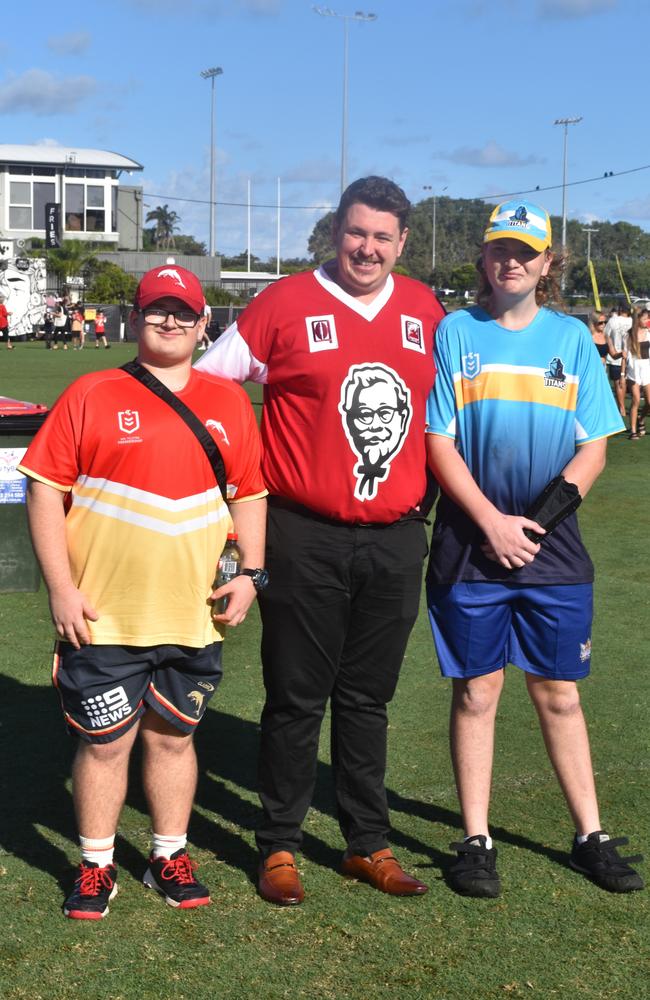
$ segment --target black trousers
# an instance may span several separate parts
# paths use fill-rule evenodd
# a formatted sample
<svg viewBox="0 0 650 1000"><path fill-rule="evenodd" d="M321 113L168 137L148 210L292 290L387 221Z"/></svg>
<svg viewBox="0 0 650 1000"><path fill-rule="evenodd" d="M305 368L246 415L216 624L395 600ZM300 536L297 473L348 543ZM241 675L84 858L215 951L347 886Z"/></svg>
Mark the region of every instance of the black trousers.
<svg viewBox="0 0 650 1000"><path fill-rule="evenodd" d="M270 573L270 586L259 596L263 627L262 654L266 700L262 715L258 789L265 816L256 836L263 857L280 849L295 853L301 843L301 827L312 798L316 774L319 733L327 702L331 698L331 755L340 828L351 853L368 854L387 846L390 825L384 784L387 735L387 704L394 694L408 638L418 612L423 564L427 548L423 522L409 519L389 526L363 527L327 522L304 513L269 507L266 564Z"/></svg>

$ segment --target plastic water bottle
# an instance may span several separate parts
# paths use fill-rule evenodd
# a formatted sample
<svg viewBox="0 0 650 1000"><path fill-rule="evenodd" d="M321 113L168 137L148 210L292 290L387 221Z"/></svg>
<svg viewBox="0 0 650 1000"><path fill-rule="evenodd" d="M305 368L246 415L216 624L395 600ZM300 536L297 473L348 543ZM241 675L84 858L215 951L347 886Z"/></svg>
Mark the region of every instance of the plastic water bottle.
<svg viewBox="0 0 650 1000"><path fill-rule="evenodd" d="M230 581L240 573L242 556L238 543L238 534L234 532L228 534L224 549L219 559L214 585L215 589ZM223 614L226 610L229 599L225 596L213 601L212 614Z"/></svg>

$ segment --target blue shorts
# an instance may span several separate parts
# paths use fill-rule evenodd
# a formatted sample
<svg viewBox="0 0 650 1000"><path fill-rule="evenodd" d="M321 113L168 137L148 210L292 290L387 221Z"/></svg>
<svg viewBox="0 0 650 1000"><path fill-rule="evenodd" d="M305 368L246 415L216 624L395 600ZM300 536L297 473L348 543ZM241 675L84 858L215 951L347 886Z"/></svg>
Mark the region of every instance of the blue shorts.
<svg viewBox="0 0 650 1000"><path fill-rule="evenodd" d="M462 582L454 585L427 585L427 600L431 626L442 675L446 677L467 678L484 675L504 668L509 662L527 672L550 679L574 680L587 676L590 668L593 591L591 584L529 586L505 583Z"/></svg>
<svg viewBox="0 0 650 1000"><path fill-rule="evenodd" d="M69 643L57 642L55 646L52 678L60 697L63 711L69 730L88 743L107 743L116 740L135 724L149 707L184 734L191 734L196 729L222 677L221 659L223 642L215 642L202 649L167 644L147 647L132 647L113 645L86 645L77 650Z"/></svg>

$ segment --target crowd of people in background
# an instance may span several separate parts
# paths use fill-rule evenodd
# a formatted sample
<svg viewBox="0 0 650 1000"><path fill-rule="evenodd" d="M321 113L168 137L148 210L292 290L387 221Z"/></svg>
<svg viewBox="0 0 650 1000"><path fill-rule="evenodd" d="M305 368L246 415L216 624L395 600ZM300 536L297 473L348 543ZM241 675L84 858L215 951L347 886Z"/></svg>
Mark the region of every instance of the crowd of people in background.
<svg viewBox="0 0 650 1000"><path fill-rule="evenodd" d="M612 309L608 315L602 310L596 310L590 315L589 326L594 344L606 368L619 411L623 418L627 418L626 399L630 396L629 417L629 439L635 441L646 435L645 419L650 411L650 310L644 306L631 307L625 303ZM641 409L641 397L644 405Z"/></svg>
<svg viewBox="0 0 650 1000"><path fill-rule="evenodd" d="M86 344L86 338L94 332L95 348L102 346L106 349L110 348L106 335L107 317L101 306L88 315L83 305L71 302L66 297L53 299L47 303L42 324L42 339L47 350L67 350L70 346L75 350L83 349Z"/></svg>

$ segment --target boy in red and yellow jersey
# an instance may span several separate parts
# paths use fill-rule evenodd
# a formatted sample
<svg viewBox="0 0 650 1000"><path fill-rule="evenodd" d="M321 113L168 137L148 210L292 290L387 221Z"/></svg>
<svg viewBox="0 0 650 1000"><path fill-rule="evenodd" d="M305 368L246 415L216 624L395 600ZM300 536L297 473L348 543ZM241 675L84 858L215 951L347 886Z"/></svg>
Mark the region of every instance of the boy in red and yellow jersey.
<svg viewBox="0 0 650 1000"><path fill-rule="evenodd" d="M124 370L115 369L83 376L65 390L26 454L20 469L29 477L28 512L34 546L48 590L51 612L59 638L55 652L54 678L69 729L80 738L73 769L74 798L83 856L78 879L63 911L72 918L100 919L117 889L112 845L126 791L129 756L138 731L143 745L144 785L153 827L153 848L144 883L162 893L170 905L188 908L209 903L209 891L195 879L185 842L198 771L192 736L221 677L221 644L224 626L241 624L255 597L264 548L266 493L260 471L258 432L249 399L237 385L191 370L192 353L205 322L203 293L196 277L181 267L168 265L148 272L139 284L129 322L138 344L138 361L198 416L221 450L226 473L228 503L224 501L209 460L190 429L175 411ZM212 593L212 581L228 531L239 533L244 574ZM211 620L210 598L228 595L227 611Z"/></svg>

